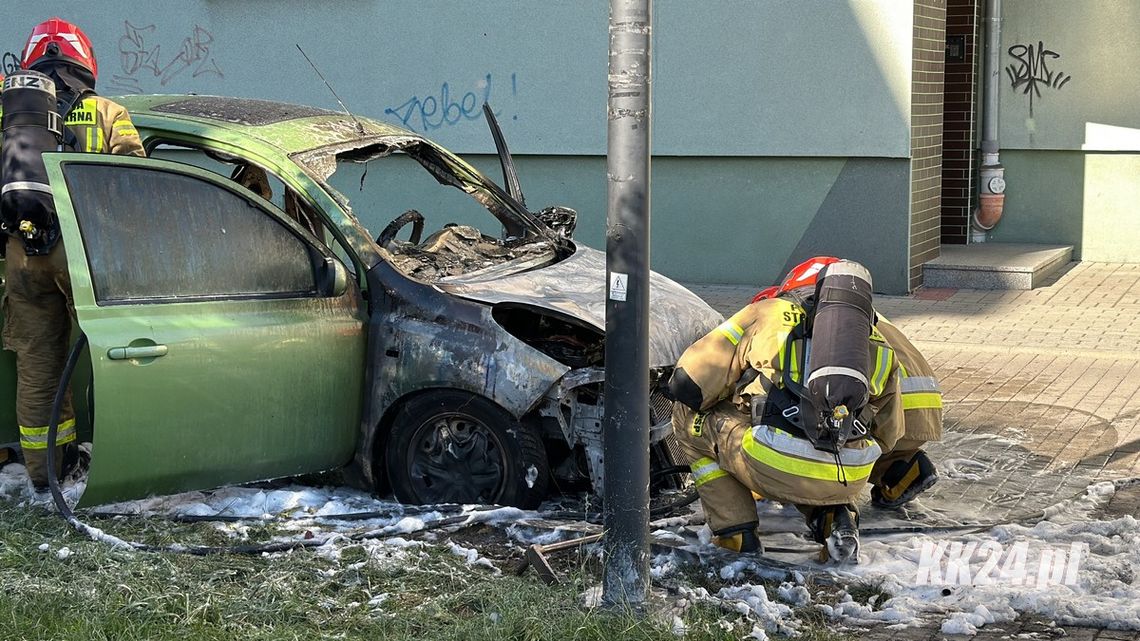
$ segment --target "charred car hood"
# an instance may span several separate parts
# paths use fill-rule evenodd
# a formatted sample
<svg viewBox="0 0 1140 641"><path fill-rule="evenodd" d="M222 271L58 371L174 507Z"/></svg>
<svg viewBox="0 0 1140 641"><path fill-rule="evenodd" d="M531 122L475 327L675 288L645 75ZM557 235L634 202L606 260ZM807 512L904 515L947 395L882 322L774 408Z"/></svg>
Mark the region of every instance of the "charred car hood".
<svg viewBox="0 0 1140 641"><path fill-rule="evenodd" d="M514 303L555 311L582 321L602 331L605 327L606 267L604 252L579 245L574 255L551 266L511 275L486 278L460 277L437 283L439 289L458 296L491 304ZM650 281L650 365L656 367L673 365L688 346L723 321L723 317L695 294L670 279L653 272Z"/></svg>

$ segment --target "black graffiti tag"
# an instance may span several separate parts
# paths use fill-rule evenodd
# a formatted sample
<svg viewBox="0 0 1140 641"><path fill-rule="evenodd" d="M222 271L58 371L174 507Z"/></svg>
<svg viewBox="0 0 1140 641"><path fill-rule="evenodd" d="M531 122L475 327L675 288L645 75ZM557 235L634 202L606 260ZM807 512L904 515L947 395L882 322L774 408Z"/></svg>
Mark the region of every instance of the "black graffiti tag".
<svg viewBox="0 0 1140 641"><path fill-rule="evenodd" d="M1011 88L1015 90L1023 87L1022 93L1029 96L1030 114L1032 117L1035 97L1040 98L1042 87L1059 90L1072 79L1071 75L1050 70L1047 63L1051 59L1055 60L1061 58L1060 53L1044 48L1043 41L1039 41L1036 48L1032 45L1017 44L1009 47L1008 54L1018 62L1007 65L1005 70L1011 82Z"/></svg>
<svg viewBox="0 0 1140 641"><path fill-rule="evenodd" d="M139 94L142 90L142 79L148 77L158 79L160 85L165 86L189 68L193 68L191 77L196 78L209 73L223 79L224 74L211 54L215 37L207 30L198 25L194 26L192 32L175 45L175 53L168 58L164 57L161 44L152 44L157 27L153 24L138 27L125 20L123 33L118 42L122 74L115 74L113 80L118 89Z"/></svg>
<svg viewBox="0 0 1140 641"><path fill-rule="evenodd" d="M4 53L0 62L0 74L8 75L21 68L19 55L10 52Z"/></svg>

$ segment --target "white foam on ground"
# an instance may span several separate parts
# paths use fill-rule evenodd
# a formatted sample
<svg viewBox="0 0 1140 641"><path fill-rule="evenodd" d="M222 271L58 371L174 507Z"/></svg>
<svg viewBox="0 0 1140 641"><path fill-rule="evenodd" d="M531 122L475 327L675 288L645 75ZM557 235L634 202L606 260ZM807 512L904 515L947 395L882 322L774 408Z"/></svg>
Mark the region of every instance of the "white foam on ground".
<svg viewBox="0 0 1140 641"><path fill-rule="evenodd" d="M1132 515L1110 520L1092 520L1090 512L1112 495L1112 482L1091 486L1084 496L1049 509L1049 520L1023 525L1007 525L976 533L948 533L938 536L926 534L863 541L864 564L843 569L839 574L878 587L894 597L875 607L851 603L841 604L824 613L856 623L919 623L925 615L942 616L944 633L971 634L987 624L1011 621L1021 614L1032 613L1061 624L1140 630L1140 523ZM1062 567L1076 579L1072 585L1063 585L1064 577L1054 575L1048 585L1038 585L1038 566L1044 552L1079 553L1079 565L1074 573L1070 560ZM955 544L977 546L970 563L962 567L968 574L951 573L947 562L932 566L929 562L939 543L945 543L949 554ZM1020 585L1009 564L1014 548L1020 546L1028 551L1025 576ZM981 572L992 554L997 552L992 572ZM919 570L925 554L927 573Z"/></svg>

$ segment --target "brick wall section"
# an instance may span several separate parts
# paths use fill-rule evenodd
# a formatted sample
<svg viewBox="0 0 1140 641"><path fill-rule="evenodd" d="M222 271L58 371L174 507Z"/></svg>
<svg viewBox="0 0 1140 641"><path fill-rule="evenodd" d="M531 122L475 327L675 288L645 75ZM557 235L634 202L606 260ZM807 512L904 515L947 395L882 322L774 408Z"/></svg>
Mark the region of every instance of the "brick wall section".
<svg viewBox="0 0 1140 641"><path fill-rule="evenodd" d="M976 109L978 68L978 40L981 35L981 0L947 0L946 15L946 36L959 35L965 38L965 60L961 62L947 62L945 66L945 87L941 241L945 244L966 244L969 231L968 226L977 188L978 155L976 143L978 126Z"/></svg>
<svg viewBox="0 0 1140 641"><path fill-rule="evenodd" d="M909 285L912 290L922 284L922 265L939 256L941 231L943 112L946 18L946 0L914 0L911 125L911 181Z"/></svg>

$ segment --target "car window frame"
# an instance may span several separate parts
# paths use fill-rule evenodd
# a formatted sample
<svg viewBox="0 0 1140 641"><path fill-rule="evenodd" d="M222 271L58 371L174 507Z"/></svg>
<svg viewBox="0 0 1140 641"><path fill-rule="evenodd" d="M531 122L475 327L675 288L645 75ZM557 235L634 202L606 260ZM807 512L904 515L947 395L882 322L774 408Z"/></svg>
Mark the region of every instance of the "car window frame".
<svg viewBox="0 0 1140 641"><path fill-rule="evenodd" d="M368 267L359 252L353 250L353 245L336 223L329 218L327 213L311 195L308 188L295 176L289 176L289 172L279 171L276 165L260 155L250 153L246 150L214 139L192 136L170 131L140 128L140 132L143 136L143 146L148 156L160 145L165 144L195 150L207 155L212 152L234 157L258 167L290 189L300 198L305 206L315 212L323 229L331 235L332 240L339 248L339 252L329 243L312 235L307 229L301 228L316 243L326 248L348 269L348 273L363 293L367 290L365 275ZM288 165L295 169L297 174L312 182L312 178L288 156L284 156ZM213 175L233 181L222 174L205 170ZM341 252L349 259L347 263L339 257ZM313 186L323 191L323 185L315 184Z"/></svg>
<svg viewBox="0 0 1140 641"><path fill-rule="evenodd" d="M347 266L324 244L298 223L290 218L280 208L232 180L210 170L172 160L126 156L62 153L52 153L64 157L59 164L64 185L51 184L53 195L60 199L62 188L80 234L88 273L94 282L94 270L90 261L91 249L83 232L83 221L75 214L71 188L66 179L68 165L128 166L197 179L217 188L225 190L257 207L261 213L283 227L303 245L308 256L314 279L314 292L273 292L242 294L213 294L161 296L100 301L95 289L95 283L91 283L93 302L100 307L181 303L250 300L316 300L337 296L331 293L321 269L330 267L329 260L339 263L349 273Z"/></svg>

